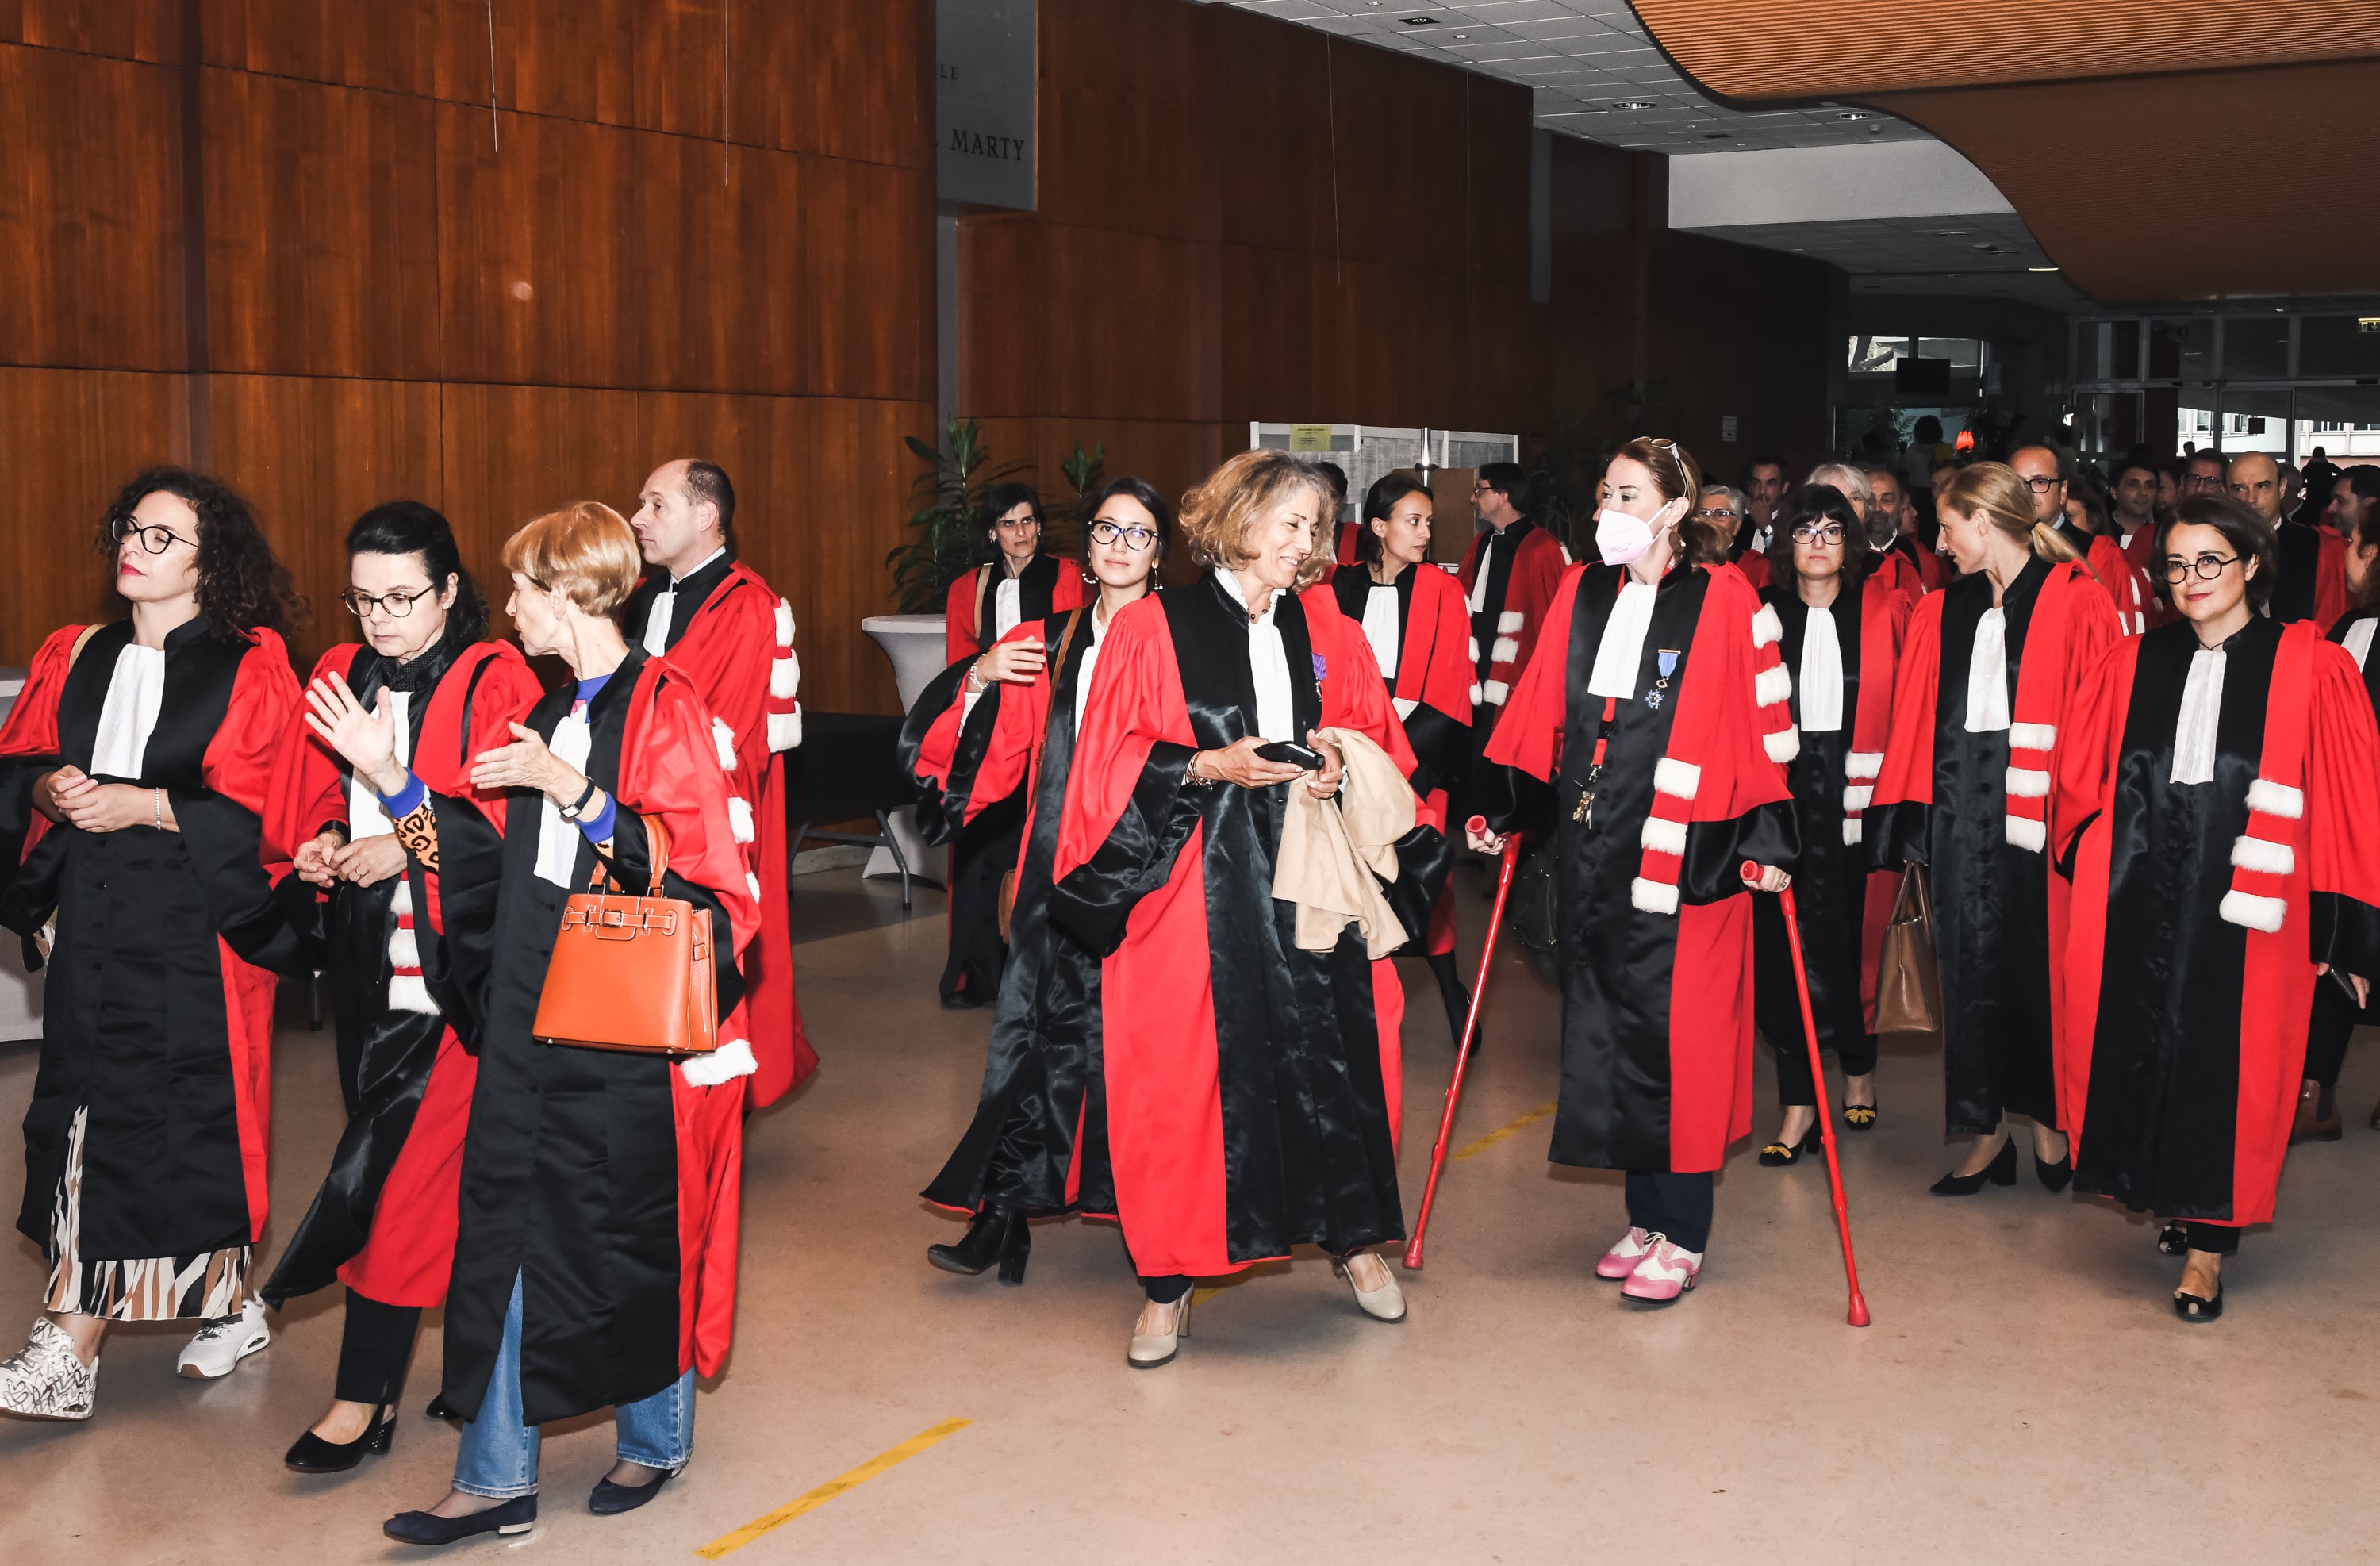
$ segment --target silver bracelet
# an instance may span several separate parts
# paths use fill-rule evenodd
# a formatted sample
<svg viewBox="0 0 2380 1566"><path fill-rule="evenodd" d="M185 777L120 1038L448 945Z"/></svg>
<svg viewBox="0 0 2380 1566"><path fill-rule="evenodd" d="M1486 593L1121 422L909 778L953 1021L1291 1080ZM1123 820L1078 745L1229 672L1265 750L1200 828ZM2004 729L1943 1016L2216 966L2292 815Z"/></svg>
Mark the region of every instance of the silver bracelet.
<svg viewBox="0 0 2380 1566"><path fill-rule="evenodd" d="M162 788L152 790L153 797L154 823L156 830L163 831L164 792Z"/></svg>

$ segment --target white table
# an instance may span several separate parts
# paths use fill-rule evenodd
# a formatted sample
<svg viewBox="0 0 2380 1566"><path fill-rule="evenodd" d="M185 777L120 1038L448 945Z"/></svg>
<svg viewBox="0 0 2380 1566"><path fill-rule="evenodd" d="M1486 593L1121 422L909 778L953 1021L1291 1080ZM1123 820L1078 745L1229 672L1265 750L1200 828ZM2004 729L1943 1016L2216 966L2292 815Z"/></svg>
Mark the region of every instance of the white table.
<svg viewBox="0 0 2380 1566"><path fill-rule="evenodd" d="M947 617L942 613L869 616L861 621L861 630L883 649L892 663L905 714L912 707L926 686L947 667ZM905 807L889 814L892 832L913 877L939 882L941 855L926 844L916 830L914 807ZM889 850L874 848L863 871L863 878L899 873Z"/></svg>
<svg viewBox="0 0 2380 1566"><path fill-rule="evenodd" d="M21 943L11 932L0 932L0 1039L29 1039L42 1037L42 975L26 973L21 961ZM0 721L5 721L30 672L20 667L0 667Z"/></svg>

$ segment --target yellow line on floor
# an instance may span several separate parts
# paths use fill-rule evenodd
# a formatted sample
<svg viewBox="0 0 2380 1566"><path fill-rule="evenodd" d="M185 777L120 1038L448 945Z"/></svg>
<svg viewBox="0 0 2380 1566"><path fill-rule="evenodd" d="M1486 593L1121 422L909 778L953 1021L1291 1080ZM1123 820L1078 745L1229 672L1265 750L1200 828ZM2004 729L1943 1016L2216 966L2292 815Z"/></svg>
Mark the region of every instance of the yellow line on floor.
<svg viewBox="0 0 2380 1566"><path fill-rule="evenodd" d="M790 1502L695 1550L696 1556L716 1560L933 1446L973 1422L964 1418L951 1418L941 1422L849 1471L813 1488Z"/></svg>
<svg viewBox="0 0 2380 1566"><path fill-rule="evenodd" d="M1451 1157L1460 1160L1472 1158L1507 1138L1554 1113L1558 1106L1557 1102L1549 1101L1472 1143L1454 1151Z"/></svg>

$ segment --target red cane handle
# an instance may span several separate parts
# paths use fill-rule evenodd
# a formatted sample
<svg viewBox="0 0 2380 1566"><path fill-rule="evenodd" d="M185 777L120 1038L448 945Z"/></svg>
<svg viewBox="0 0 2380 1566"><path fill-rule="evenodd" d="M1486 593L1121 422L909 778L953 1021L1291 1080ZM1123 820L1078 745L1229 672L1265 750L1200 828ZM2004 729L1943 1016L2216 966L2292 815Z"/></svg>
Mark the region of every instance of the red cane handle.
<svg viewBox="0 0 2380 1566"><path fill-rule="evenodd" d="M1756 862L1747 858L1740 867L1740 878L1747 881L1757 880L1761 868Z"/></svg>

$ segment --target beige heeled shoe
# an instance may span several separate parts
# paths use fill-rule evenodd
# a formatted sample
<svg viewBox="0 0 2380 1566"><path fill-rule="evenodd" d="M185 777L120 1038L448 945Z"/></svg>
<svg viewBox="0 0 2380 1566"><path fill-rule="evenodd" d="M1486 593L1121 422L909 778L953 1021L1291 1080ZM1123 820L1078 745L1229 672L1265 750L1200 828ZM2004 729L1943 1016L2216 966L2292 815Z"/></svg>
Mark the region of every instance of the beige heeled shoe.
<svg viewBox="0 0 2380 1566"><path fill-rule="evenodd" d="M1180 1341L1190 1335L1190 1317L1196 1291L1195 1285L1173 1303L1172 1329L1160 1333L1133 1333L1129 1342L1127 1359L1131 1367L1140 1369L1156 1368L1171 1362L1177 1356Z"/></svg>
<svg viewBox="0 0 2380 1566"><path fill-rule="evenodd" d="M1334 1270L1348 1282L1359 1307L1366 1316L1384 1322L1394 1323L1403 1321L1407 1313L1406 1302L1392 1272L1373 1252L1360 1253L1378 1261L1385 1281L1367 1292L1358 1281L1349 1259L1334 1259Z"/></svg>

